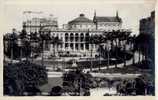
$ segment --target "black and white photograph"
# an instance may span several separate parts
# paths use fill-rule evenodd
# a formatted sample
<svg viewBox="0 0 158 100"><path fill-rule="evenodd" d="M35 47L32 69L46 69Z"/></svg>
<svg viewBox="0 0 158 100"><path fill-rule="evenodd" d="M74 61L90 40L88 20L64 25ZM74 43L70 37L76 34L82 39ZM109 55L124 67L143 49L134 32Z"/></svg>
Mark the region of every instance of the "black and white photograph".
<svg viewBox="0 0 158 100"><path fill-rule="evenodd" d="M115 0L106 2L106 0L73 0L54 0L47 2L43 0L42 2L35 1L31 3L25 2L13 2L10 0L6 0L4 7L4 12L5 26L3 34L3 59L3 96L72 96L155 96L155 20L155 4L156 0L151 0L147 3L139 2L139 0L134 0L130 2L122 2Z"/></svg>

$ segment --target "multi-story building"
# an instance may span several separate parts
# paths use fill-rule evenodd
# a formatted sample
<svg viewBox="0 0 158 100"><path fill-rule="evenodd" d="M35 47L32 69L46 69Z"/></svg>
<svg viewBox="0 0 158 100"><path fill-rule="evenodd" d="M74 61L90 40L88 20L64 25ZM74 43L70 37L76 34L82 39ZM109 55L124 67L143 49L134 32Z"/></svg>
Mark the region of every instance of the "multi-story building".
<svg viewBox="0 0 158 100"><path fill-rule="evenodd" d="M72 54L80 56L80 55L85 56L90 56L91 49L94 55L94 52L96 55L96 49L97 45L93 44L89 44L86 40L87 37L88 39L91 35L100 34L102 33L102 31L96 30L92 31L84 30L58 30L56 31L51 31L51 33L54 37L58 36L57 37L62 40L62 44L59 45L58 48L57 47L53 48L50 48L50 49L53 53L53 49L57 49L55 51L57 51L66 54L64 53L68 54ZM54 46L49 46L52 47Z"/></svg>
<svg viewBox="0 0 158 100"><path fill-rule="evenodd" d="M140 34L150 34L154 36L155 30L155 11L152 11L151 14L151 16L146 18L141 19L140 22L139 28Z"/></svg>
<svg viewBox="0 0 158 100"><path fill-rule="evenodd" d="M58 28L58 23L56 19L51 17L47 17L49 18L33 18L24 22L23 23L23 27L26 31L28 33L32 33L37 32L37 33L41 30L57 30Z"/></svg>
<svg viewBox="0 0 158 100"><path fill-rule="evenodd" d="M95 12L92 20L88 18L83 14L81 14L76 18L70 21L66 24L64 24L62 29L58 29L57 21L52 21L45 19L41 19L35 18L30 21L25 22L23 26L27 31L28 32L39 32L39 30L43 31L43 33L48 33L49 31L53 37L57 37L63 42L59 45L56 45L50 44L50 46L46 46L50 48L46 50L48 53L55 54L70 54L80 56L91 56L95 57L97 55L98 45L94 44L91 44L86 41L90 36L94 35L98 34L97 35L105 33L111 33L115 30L123 30L121 29L122 23L122 19L119 17L118 12L117 12L115 16L97 16ZM57 53L52 53L55 51ZM47 27L49 26L50 28ZM52 24L49 24L50 23Z"/></svg>
<svg viewBox="0 0 158 100"><path fill-rule="evenodd" d="M122 20L119 16L117 11L116 16L96 16L96 11L94 14L93 20L87 18L87 16L86 18L84 14L80 14L79 17L78 17L73 20L68 22L68 24L63 25L64 29L71 30L96 30L108 31L121 29L122 24Z"/></svg>
<svg viewBox="0 0 158 100"><path fill-rule="evenodd" d="M102 30L106 31L111 30L117 30L121 29L122 24L122 20L119 16L117 11L116 14L116 16L111 16L113 17L109 16L104 17L106 16L96 16L96 13L94 13L94 16L93 21L95 25L96 30Z"/></svg>
<svg viewBox="0 0 158 100"><path fill-rule="evenodd" d="M67 22L69 23L62 26L64 26L63 29L55 30L51 30L51 36L52 34L55 38L57 36L58 38L62 40L62 44L57 47L51 46L50 47L50 51L53 51L53 49L57 49L54 51L57 51L61 53L74 54L80 56L91 56L95 57L98 53L97 54L98 45L94 44L90 44L86 41L90 36L94 35L98 34L97 35L105 33L112 32L113 30L117 30L121 29L122 24L122 20L116 12L116 16L108 17L104 17L96 16L96 13L94 13L94 17L93 20L90 19L86 17L85 16L84 14L80 14L79 17L76 18L71 21Z"/></svg>

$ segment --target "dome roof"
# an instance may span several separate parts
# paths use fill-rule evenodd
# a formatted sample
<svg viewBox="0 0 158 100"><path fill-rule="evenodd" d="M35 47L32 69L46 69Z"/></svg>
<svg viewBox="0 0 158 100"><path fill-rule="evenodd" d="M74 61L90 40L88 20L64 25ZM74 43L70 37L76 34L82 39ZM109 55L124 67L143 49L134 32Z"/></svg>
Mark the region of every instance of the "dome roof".
<svg viewBox="0 0 158 100"><path fill-rule="evenodd" d="M68 22L70 24L81 22L92 23L93 23L93 21L87 18L86 18L84 14L80 14L79 17L78 17L73 20Z"/></svg>

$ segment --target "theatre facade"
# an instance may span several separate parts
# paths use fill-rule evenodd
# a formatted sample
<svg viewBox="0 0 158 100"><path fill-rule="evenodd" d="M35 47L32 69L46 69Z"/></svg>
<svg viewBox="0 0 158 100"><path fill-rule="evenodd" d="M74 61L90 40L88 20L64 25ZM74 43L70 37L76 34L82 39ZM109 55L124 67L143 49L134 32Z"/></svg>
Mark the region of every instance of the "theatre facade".
<svg viewBox="0 0 158 100"><path fill-rule="evenodd" d="M49 32L53 37L57 37L62 41L59 45L51 44L48 47L45 51L45 53L49 55L56 54L56 56L68 55L72 55L82 57L94 57L98 55L97 51L98 49L98 45L89 43L87 40L90 37L94 35L99 35L108 33L119 30L122 30L122 20L119 16L117 11L115 16L97 16L95 12L92 20L88 18L83 14L81 14L76 18L70 21L66 24L64 24L62 29L56 28L52 28L40 30L44 33L48 33ZM32 29L28 29L28 28L32 28L30 26L26 26L26 23L25 25L25 29L30 30Z"/></svg>

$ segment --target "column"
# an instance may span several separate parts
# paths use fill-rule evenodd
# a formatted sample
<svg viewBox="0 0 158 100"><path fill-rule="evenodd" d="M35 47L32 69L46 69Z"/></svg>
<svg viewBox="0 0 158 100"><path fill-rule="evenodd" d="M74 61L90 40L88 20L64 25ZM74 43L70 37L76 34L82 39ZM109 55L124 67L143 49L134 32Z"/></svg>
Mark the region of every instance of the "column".
<svg viewBox="0 0 158 100"><path fill-rule="evenodd" d="M65 43L63 41L62 46L63 44L62 50L65 51Z"/></svg>
<svg viewBox="0 0 158 100"><path fill-rule="evenodd" d="M81 43L78 43L78 49L80 52L81 48Z"/></svg>
<svg viewBox="0 0 158 100"><path fill-rule="evenodd" d="M53 53L53 44L50 44L50 52Z"/></svg>
<svg viewBox="0 0 158 100"><path fill-rule="evenodd" d="M76 48L75 47L75 33L73 33L73 42L72 40L73 44L73 50L74 52Z"/></svg>
<svg viewBox="0 0 158 100"><path fill-rule="evenodd" d="M70 43L68 43L68 50L70 50Z"/></svg>
<svg viewBox="0 0 158 100"><path fill-rule="evenodd" d="M78 49L80 52L81 48L81 42L80 37L80 33L78 33Z"/></svg>
<svg viewBox="0 0 158 100"><path fill-rule="evenodd" d="M83 51L85 51L86 50L85 45L85 43L83 43Z"/></svg>
<svg viewBox="0 0 158 100"><path fill-rule="evenodd" d="M62 48L64 52L65 50L65 34L63 34L62 37L63 47Z"/></svg>
<svg viewBox="0 0 158 100"><path fill-rule="evenodd" d="M93 46L93 51L95 51L96 47L94 43Z"/></svg>
<svg viewBox="0 0 158 100"><path fill-rule="evenodd" d="M88 44L89 46L89 52L92 48L93 50L92 45L94 44Z"/></svg>
<svg viewBox="0 0 158 100"><path fill-rule="evenodd" d="M76 51L75 45L76 45L74 41L73 46L73 50Z"/></svg>

